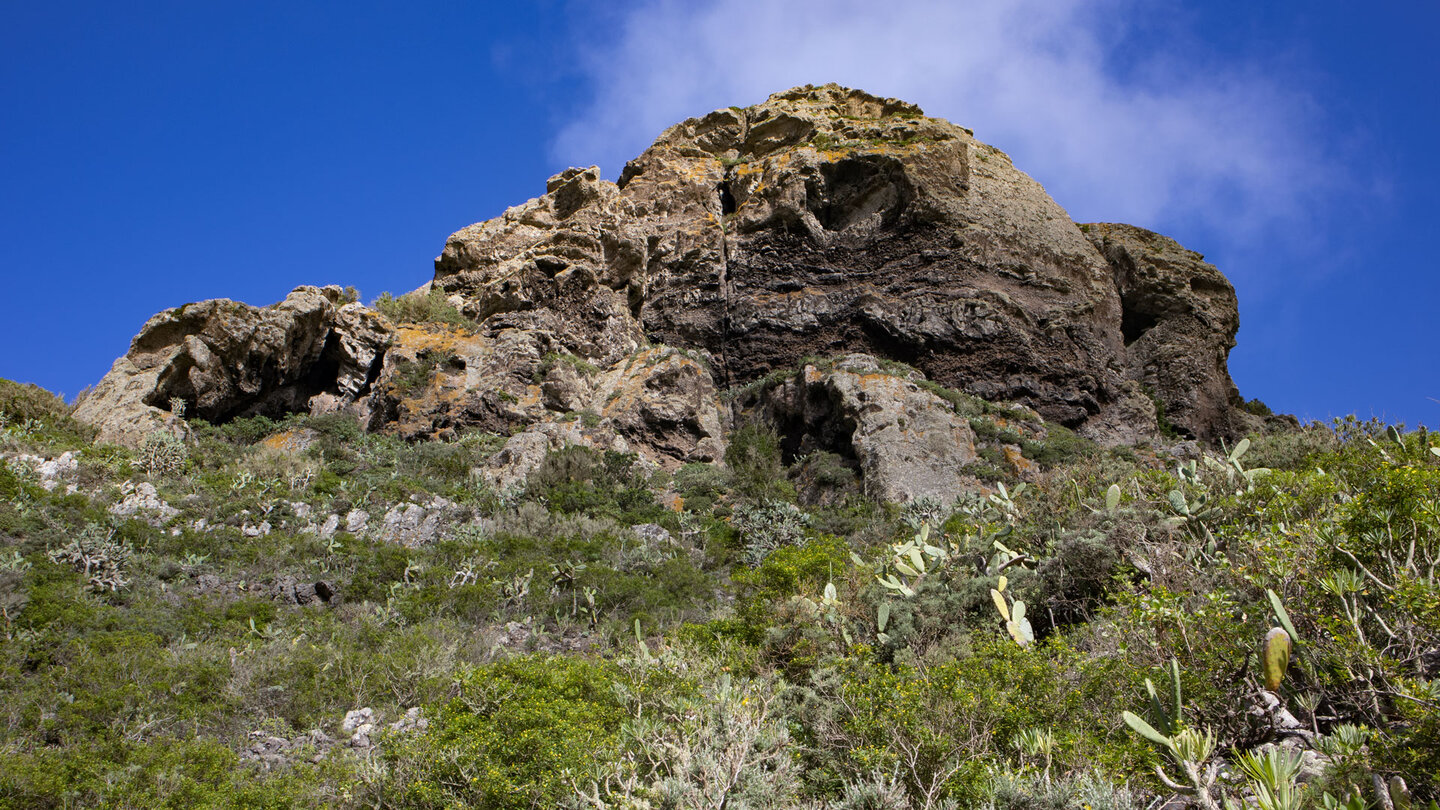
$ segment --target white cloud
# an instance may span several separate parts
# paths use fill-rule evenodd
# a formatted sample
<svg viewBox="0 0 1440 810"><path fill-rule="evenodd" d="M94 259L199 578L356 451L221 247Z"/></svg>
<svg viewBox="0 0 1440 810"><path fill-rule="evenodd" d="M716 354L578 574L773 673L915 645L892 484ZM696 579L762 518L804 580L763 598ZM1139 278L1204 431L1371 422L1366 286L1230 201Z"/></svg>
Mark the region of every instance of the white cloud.
<svg viewBox="0 0 1440 810"><path fill-rule="evenodd" d="M1125 221L1164 229L1179 222L1253 244L1278 221L1298 221L1322 190L1338 176L1323 157L1314 111L1304 94L1266 75L1263 54L1248 63L1220 62L1158 16L1176 9L1139 0L980 0L925 2L905 0L649 0L617 14L614 36L580 56L594 96L561 131L554 146L556 157L575 164L600 163L609 177L671 123L724 106L759 102L769 94L797 84L834 82L919 103L928 112L974 129L977 137L1010 153L1019 167L1036 177L1079 220Z"/></svg>

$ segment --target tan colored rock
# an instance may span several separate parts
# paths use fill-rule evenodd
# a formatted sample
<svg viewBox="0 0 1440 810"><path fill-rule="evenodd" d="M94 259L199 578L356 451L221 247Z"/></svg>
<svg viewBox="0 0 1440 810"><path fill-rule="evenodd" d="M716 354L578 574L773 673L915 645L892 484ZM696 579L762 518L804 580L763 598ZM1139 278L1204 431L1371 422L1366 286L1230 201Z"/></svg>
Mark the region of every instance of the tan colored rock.
<svg viewBox="0 0 1440 810"><path fill-rule="evenodd" d="M238 416L277 415L309 409L312 398L326 394L350 402L367 390L390 339L390 325L376 313L356 304L346 304L339 287L298 287L278 305L259 308L221 298L167 310L151 318L104 379L78 403L74 417L99 429L98 441L138 445L156 428L183 429L169 412L177 402L184 402L186 416L197 416L217 424Z"/></svg>
<svg viewBox="0 0 1440 810"><path fill-rule="evenodd" d="M1157 436L1156 412L1147 385L1177 426L1208 442L1233 437L1248 425L1224 366L1237 324L1233 292L1214 269L1169 240L1126 226L1092 226L1088 237L1035 182L961 126L924 116L916 106L833 85L796 87L752 107L723 109L671 126L611 184L594 167L570 169L549 179L542 195L450 236L422 293L436 292L474 321L473 327L389 323L363 306L342 304L338 288L299 288L282 303L263 309L218 300L167 311L153 318L76 414L101 428L101 439L137 443L156 428L185 429L166 412L173 397L210 422L256 413L352 411L367 427L421 440L472 428L526 435L500 465L509 485L557 440L633 450L661 467L722 458L725 424L717 393L799 365L801 358L861 354L909 364L937 383L994 401L1016 402L1104 444L1134 443ZM824 448L843 433L867 489L881 497L909 498L952 490L959 474L941 467L973 457L967 424L930 393L894 375L827 371L823 380L798 383L797 401L772 410L799 425L789 444ZM817 416L826 397L854 423L829 423Z"/></svg>
<svg viewBox="0 0 1440 810"><path fill-rule="evenodd" d="M532 375L554 343L551 334L542 330L500 329L494 336L441 324L402 324L395 328L394 339L368 398L362 403L370 430L393 430L407 438L418 439L448 435L460 426L505 433L543 417L544 409Z"/></svg>
<svg viewBox="0 0 1440 810"><path fill-rule="evenodd" d="M756 107L721 110L672 126L611 185L592 169L573 169L551 178L545 195L452 235L436 264L435 284L465 300L465 311L479 319L556 310L567 314L557 337L574 353L609 364L633 345L626 311L652 340L708 352L722 387L748 382L776 369L793 368L798 358L859 351L911 363L940 383L984 397L1028 403L1048 418L1076 428L1095 421L1097 435L1112 435L1117 407L1128 419L1145 413L1127 403L1134 394L1122 374L1119 297L1109 267L1066 214L1003 154L949 122L924 117L916 106L830 85L780 92ZM1154 434L1153 419L1134 428L1139 435Z"/></svg>
<svg viewBox="0 0 1440 810"><path fill-rule="evenodd" d="M720 461L724 452L720 405L711 373L701 362L674 349L656 348L640 353L606 373L600 382L601 414L632 447L665 466L671 466L670 462L699 462Z"/></svg>
<svg viewBox="0 0 1440 810"><path fill-rule="evenodd" d="M789 90L746 110L722 111L672 127L621 177L622 198L653 196L660 191L646 184L652 174L718 184L712 209L726 225L722 262L688 263L651 274L650 293L642 314L647 333L676 345L699 345L717 356L722 378L731 384L749 381L804 357L859 351L912 364L940 383L988 398L1029 403L1049 419L1078 427L1125 396L1117 366L1119 301L1108 268L1067 215L1002 153L973 139L969 131L942 120L925 118L915 106L830 85ZM717 289L710 299L695 291Z"/></svg>
<svg viewBox="0 0 1440 810"><path fill-rule="evenodd" d="M1011 472L1018 478L1025 481L1033 480L1037 477L1038 469L1034 462L1024 456L1021 447L1014 445L1006 444L1001 447L1002 454Z"/></svg>
<svg viewBox="0 0 1440 810"><path fill-rule="evenodd" d="M511 437L500 451L490 458L478 471L483 479L498 492L513 492L523 487L531 473L538 469L548 453L571 444L587 444L576 424L540 423Z"/></svg>

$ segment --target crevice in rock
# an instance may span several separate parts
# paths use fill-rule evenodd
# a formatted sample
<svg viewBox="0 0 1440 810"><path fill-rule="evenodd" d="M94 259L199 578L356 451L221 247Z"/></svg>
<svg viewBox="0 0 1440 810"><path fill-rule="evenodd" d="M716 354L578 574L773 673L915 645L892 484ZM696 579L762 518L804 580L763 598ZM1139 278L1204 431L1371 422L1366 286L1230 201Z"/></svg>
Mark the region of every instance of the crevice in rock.
<svg viewBox="0 0 1440 810"><path fill-rule="evenodd" d="M729 348L732 306L732 295L733 287L730 276L731 268L728 230L723 216L735 210L735 201L731 191L732 173L727 170L725 179L719 184L721 209L720 226L720 256L719 281L723 309L720 320L721 334L718 349L718 370L722 378L719 382L722 389L732 386L732 375L729 363ZM727 196L729 200L729 211L725 210Z"/></svg>
<svg viewBox="0 0 1440 810"><path fill-rule="evenodd" d="M854 420L842 414L838 393L828 386L808 386L804 394L805 403L801 411L786 418L777 427L781 442L782 461L788 465L805 455L819 451L832 453L840 457L859 472L858 454L853 445L853 436L857 426Z"/></svg>
<svg viewBox="0 0 1440 810"><path fill-rule="evenodd" d="M387 347L381 347L368 367L365 380L361 387L357 393L357 398L368 395L371 390L373 385L378 379L382 373L387 352Z"/></svg>
<svg viewBox="0 0 1440 810"><path fill-rule="evenodd" d="M716 186L721 206L721 212L722 216L732 214L737 210L736 201L733 194L730 180L726 179Z"/></svg>
<svg viewBox="0 0 1440 810"><path fill-rule="evenodd" d="M203 418L213 424L224 424L239 418L258 416L277 418L308 411L310 400L318 394L328 394L347 397L351 394L340 389L340 374L343 363L342 337L338 331L330 330L314 360L292 375L285 374L273 356L251 353L241 364L241 368L257 368L252 378L255 382L252 391L240 388L229 396L206 403L192 384L191 373L194 363L188 355L182 355L160 379L154 391L143 399L143 403L165 410L172 410L171 399L186 401L186 416ZM385 351L382 347L367 369L364 382L354 396L366 395L383 370Z"/></svg>
<svg viewBox="0 0 1440 810"><path fill-rule="evenodd" d="M820 165L820 178L807 182L807 207L826 231L842 231L873 220L883 227L894 226L913 198L914 193L902 165L895 159L882 156L863 155Z"/></svg>
<svg viewBox="0 0 1440 810"><path fill-rule="evenodd" d="M882 325L873 321L866 321L862 326L868 347L863 350L876 356L906 364L920 369L928 375L933 375L933 370L924 362L925 356L921 347L913 341L896 334Z"/></svg>
<svg viewBox="0 0 1440 810"><path fill-rule="evenodd" d="M297 384L301 391L310 393L303 395L307 401L309 397L323 392L338 393L338 381L341 355L340 338L336 331L331 330L327 335L321 352L316 361L310 365Z"/></svg>
<svg viewBox="0 0 1440 810"><path fill-rule="evenodd" d="M1136 342L1158 323L1158 316L1139 303L1133 298L1122 297L1122 316L1121 329L1124 345L1129 346Z"/></svg>

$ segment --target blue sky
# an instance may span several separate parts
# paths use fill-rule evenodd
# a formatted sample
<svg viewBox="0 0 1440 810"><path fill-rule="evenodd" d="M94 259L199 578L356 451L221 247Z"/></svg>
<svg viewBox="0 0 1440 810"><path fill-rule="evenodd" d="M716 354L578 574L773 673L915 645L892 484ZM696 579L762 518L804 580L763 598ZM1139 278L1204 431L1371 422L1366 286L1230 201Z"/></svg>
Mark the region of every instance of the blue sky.
<svg viewBox="0 0 1440 810"><path fill-rule="evenodd" d="M1440 426L1440 280L1433 246L1440 214L1438 3L1267 3L1112 0L989 0L974 2L708 0L588 3L538 0L526 3L3 3L0 45L0 374L72 395L100 378L145 320L158 309L215 296L268 305L300 283L355 284L367 297L422 285L448 233L543 192L545 178L566 166L598 164L612 178L668 124L721 106L749 104L797 83L834 81L912 100L1006 151L1080 221L1125 221L1167 233L1214 262L1238 287L1243 323L1230 368L1243 394L1308 419L1352 413Z"/></svg>

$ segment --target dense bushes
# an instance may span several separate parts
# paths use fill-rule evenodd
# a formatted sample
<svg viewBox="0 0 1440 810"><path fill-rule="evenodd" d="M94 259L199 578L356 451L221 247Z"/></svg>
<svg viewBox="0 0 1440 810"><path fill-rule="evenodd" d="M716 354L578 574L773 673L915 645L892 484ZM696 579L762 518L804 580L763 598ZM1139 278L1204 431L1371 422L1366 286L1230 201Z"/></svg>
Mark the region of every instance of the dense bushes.
<svg viewBox="0 0 1440 810"><path fill-rule="evenodd" d="M1302 806L1320 807L1323 793L1373 802L1371 776L1403 776L1417 798L1435 797L1440 758L1440 460L1428 435L1357 422L1272 435L1191 464L1146 447L1103 450L1055 427L1024 433L1023 417L952 393L947 399L993 441L1018 444L1041 469L1022 490L1001 463L986 491L899 506L865 501L844 458L816 453L788 464L776 434L756 425L732 434L725 466L690 464L666 473L626 454L571 447L550 453L522 487L498 493L473 472L506 438L476 433L419 445L365 432L344 416L243 419L195 429L180 469L146 471L131 451L84 445L75 494L45 490L24 462L0 466L0 807L131 806L689 807L906 808L1137 808L1170 794L1154 767L1178 774L1173 756L1129 730L1120 712L1150 716L1147 678L1170 700L1171 661L1179 672L1181 725L1214 735L1213 766L1286 738L1331 753L1334 766L1313 778ZM7 448L53 455L74 439L62 404L7 387ZM1280 620L1271 590L1295 629L1293 656L1275 698L1299 724L1288 729L1262 692L1258 643ZM255 739L308 740L317 729L335 738L263 771L248 753ZM371 749L346 746L345 713L368 706L381 720ZM179 514L110 512L142 480ZM402 535L396 527L412 510L441 521L432 535ZM394 732L387 725L418 706L429 728ZM1249 789L1239 776L1213 786L1235 799ZM1022 603L1029 634L1011 631Z"/></svg>
<svg viewBox="0 0 1440 810"><path fill-rule="evenodd" d="M393 803L409 808L475 806L501 810L556 806L573 792L574 783L614 756L624 712L616 687L625 684L615 665L575 657L518 657L478 668L459 676L459 695L441 706L427 733L399 743L390 757L405 778L394 786Z"/></svg>
<svg viewBox="0 0 1440 810"><path fill-rule="evenodd" d="M96 435L93 429L74 420L70 415L70 407L60 398L36 386L0 379L0 450L8 442L33 444L49 450L74 449L86 444Z"/></svg>

